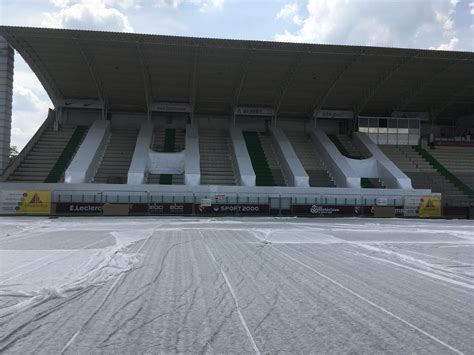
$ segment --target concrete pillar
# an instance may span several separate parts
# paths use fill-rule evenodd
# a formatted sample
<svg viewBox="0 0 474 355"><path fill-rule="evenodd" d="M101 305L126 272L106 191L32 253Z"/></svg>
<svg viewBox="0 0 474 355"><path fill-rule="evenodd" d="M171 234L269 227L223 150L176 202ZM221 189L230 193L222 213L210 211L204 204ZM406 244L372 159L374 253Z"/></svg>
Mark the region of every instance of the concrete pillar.
<svg viewBox="0 0 474 355"><path fill-rule="evenodd" d="M9 163L9 154L11 134L12 106L13 84L14 52L13 48L9 45L3 37L0 37L0 175Z"/></svg>

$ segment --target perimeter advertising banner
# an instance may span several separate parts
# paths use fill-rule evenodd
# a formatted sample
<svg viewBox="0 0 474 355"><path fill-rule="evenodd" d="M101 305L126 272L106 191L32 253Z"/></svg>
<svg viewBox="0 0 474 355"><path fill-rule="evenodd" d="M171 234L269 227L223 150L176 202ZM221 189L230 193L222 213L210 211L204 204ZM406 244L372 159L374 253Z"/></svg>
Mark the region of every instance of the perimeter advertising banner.
<svg viewBox="0 0 474 355"><path fill-rule="evenodd" d="M10 191L0 191L0 214L9 215L49 215L51 212L51 207L52 193L48 190L14 190Z"/></svg>
<svg viewBox="0 0 474 355"><path fill-rule="evenodd" d="M326 205L296 205L296 204L292 206L292 214L299 216L330 217L352 217L365 216L370 217L374 216L377 206L348 206ZM403 217L404 213L404 206L398 206L394 208L394 212L396 217Z"/></svg>
<svg viewBox="0 0 474 355"><path fill-rule="evenodd" d="M189 215L193 213L193 203L153 203L148 205L148 211L149 215Z"/></svg>
<svg viewBox="0 0 474 355"><path fill-rule="evenodd" d="M268 215L270 212L270 205L252 204L241 204L237 205L221 204L213 204L210 206L199 204L195 204L195 214L210 214L233 215L237 214L244 215L256 215L261 214Z"/></svg>

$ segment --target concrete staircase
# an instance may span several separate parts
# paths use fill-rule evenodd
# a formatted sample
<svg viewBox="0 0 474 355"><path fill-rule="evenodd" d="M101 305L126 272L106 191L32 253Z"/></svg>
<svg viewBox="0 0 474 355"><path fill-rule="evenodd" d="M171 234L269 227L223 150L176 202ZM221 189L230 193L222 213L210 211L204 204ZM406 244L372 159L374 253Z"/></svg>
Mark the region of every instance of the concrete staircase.
<svg viewBox="0 0 474 355"><path fill-rule="evenodd" d="M232 161L230 143L230 138L228 132L223 130L199 130L199 137L200 160L201 174L201 185L236 185L235 171L234 170Z"/></svg>
<svg viewBox="0 0 474 355"><path fill-rule="evenodd" d="M284 176L282 172L280 163L273 146L272 138L270 134L259 133L260 142L264 152L276 186L287 186Z"/></svg>
<svg viewBox="0 0 474 355"><path fill-rule="evenodd" d="M436 159L446 168L472 189L474 189L474 147L459 147L437 146L433 149L427 149L429 153Z"/></svg>
<svg viewBox="0 0 474 355"><path fill-rule="evenodd" d="M152 150L159 152L165 152L165 138L166 128L159 128L154 131L154 138L152 144ZM174 135L174 152L180 152L185 149L185 129L176 129ZM147 180L147 184L160 184L160 180L163 183L162 174L148 174ZM171 178L171 185L184 185L184 174L173 174Z"/></svg>
<svg viewBox="0 0 474 355"><path fill-rule="evenodd" d="M34 182L44 182L47 177L68 143L76 127L67 125L65 126L61 126L58 131L54 131L52 126L46 128L36 144L13 173L8 177L7 181L16 181L21 182L25 181Z"/></svg>
<svg viewBox="0 0 474 355"><path fill-rule="evenodd" d="M441 193L444 205L455 206L468 206L470 202L468 197L453 185L448 179L443 176L422 157L415 149L410 146L379 145L382 150L405 174L411 178L414 189L430 189L434 192Z"/></svg>
<svg viewBox="0 0 474 355"><path fill-rule="evenodd" d="M306 135L290 132L286 132L286 134L291 143L309 178L310 187L335 187L334 183L331 179L329 174L325 168L310 137Z"/></svg>
<svg viewBox="0 0 474 355"><path fill-rule="evenodd" d="M138 130L134 129L112 129L109 138L107 146L93 181L95 183L126 184L128 171L130 166L134 151L138 134Z"/></svg>

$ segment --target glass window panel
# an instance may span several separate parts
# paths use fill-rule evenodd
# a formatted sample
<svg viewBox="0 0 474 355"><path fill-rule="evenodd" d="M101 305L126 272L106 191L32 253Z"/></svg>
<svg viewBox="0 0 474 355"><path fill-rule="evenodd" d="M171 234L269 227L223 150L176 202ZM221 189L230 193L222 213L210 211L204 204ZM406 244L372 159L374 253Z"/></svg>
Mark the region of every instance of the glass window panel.
<svg viewBox="0 0 474 355"><path fill-rule="evenodd" d="M368 127L368 119L366 118L359 118L359 127Z"/></svg>
<svg viewBox="0 0 474 355"><path fill-rule="evenodd" d="M398 122L398 127L401 128L408 128L408 119L399 119Z"/></svg>
<svg viewBox="0 0 474 355"><path fill-rule="evenodd" d="M388 127L388 124L387 119L379 119L379 127L383 127L384 128Z"/></svg>
<svg viewBox="0 0 474 355"><path fill-rule="evenodd" d="M173 196L163 196L163 203L173 203Z"/></svg>
<svg viewBox="0 0 474 355"><path fill-rule="evenodd" d="M413 128L418 129L420 128L420 121L418 120L410 120L409 123L409 128Z"/></svg>

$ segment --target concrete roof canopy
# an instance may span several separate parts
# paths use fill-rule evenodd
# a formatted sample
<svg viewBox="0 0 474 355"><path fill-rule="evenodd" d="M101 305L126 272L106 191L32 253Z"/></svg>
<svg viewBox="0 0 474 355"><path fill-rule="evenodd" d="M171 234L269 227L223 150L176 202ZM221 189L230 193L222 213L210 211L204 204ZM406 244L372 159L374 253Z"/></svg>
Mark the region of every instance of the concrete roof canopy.
<svg viewBox="0 0 474 355"><path fill-rule="evenodd" d="M449 121L461 115L474 112L474 53L444 51L333 45L306 44L199 38L72 30L0 26L0 33L21 55L36 74L55 105L63 99L96 99L105 103L110 110L145 111L151 102L189 102L198 114L231 114L234 106L273 107L280 117L309 117L315 109L349 109L361 114L375 114L386 115L393 111L428 111L438 122Z"/></svg>

